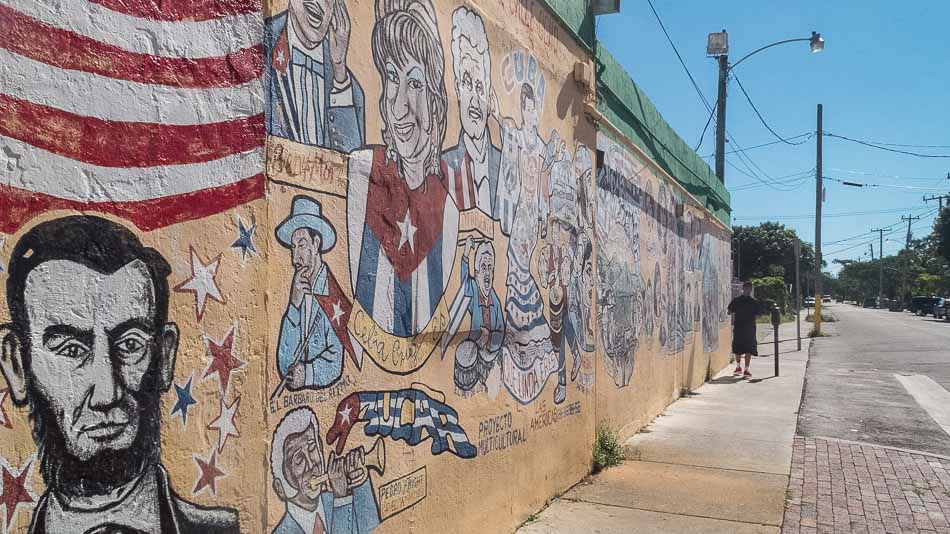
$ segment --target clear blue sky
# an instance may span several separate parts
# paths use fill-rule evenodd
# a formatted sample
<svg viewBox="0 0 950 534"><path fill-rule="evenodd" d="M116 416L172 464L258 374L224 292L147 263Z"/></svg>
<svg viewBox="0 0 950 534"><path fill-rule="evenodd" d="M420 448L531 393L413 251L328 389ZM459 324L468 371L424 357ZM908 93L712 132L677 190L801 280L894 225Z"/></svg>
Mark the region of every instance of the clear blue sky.
<svg viewBox="0 0 950 534"><path fill-rule="evenodd" d="M841 2L806 0L791 2L736 0L653 0L654 6L706 98L715 104L718 74L716 61L705 56L707 33L727 29L730 39L730 59L734 62L750 51L777 40L808 36L815 29L827 40L824 53L810 54L807 42L786 44L758 53L734 70L760 112L778 134L787 137L816 131L816 104L824 104L824 131L864 140L917 145L950 145L950 46L946 41L950 2L935 0L897 3L878 0ZM824 176L833 178L902 187L854 188L827 180L822 235L824 255L831 271L837 271L832 259L870 257L871 228L888 227L895 229L883 246L887 256L902 248L907 226L899 221L902 214L923 215L923 220L914 223L915 238L930 233L937 203L924 204L921 197L943 194L950 189L950 159L924 159L881 151L826 136L824 140ZM765 219L779 221L796 230L804 240L814 241L815 181L815 139L796 147L778 144L752 150L748 147L777 140L759 121L734 79L729 86L727 129L760 169L751 168L761 178L785 182L773 189L745 175L731 165L726 165L726 184L732 194L733 225L757 224ZM622 0L622 14L598 17L598 35L686 142L695 148L709 114L690 83L645 0ZM705 157L714 153L714 120L698 152ZM893 148L933 154L950 154L950 148ZM729 154L726 160L748 172L738 154ZM812 171L800 179L782 177ZM875 255L879 254L876 232L873 236Z"/></svg>

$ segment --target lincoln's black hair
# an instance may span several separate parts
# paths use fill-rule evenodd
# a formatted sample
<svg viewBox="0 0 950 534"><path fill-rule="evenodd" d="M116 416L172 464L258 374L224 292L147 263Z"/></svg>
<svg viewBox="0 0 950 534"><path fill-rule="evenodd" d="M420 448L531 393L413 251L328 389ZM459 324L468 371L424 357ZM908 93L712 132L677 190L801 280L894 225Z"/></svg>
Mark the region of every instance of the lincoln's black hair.
<svg viewBox="0 0 950 534"><path fill-rule="evenodd" d="M133 261L140 260L146 265L155 291L155 332L160 331L168 317L169 288L167 279L171 272L170 266L160 253L153 249L145 247L134 233L117 223L96 216L71 216L42 223L33 228L21 237L15 247L9 262L6 286L6 298L14 328L20 342L26 369L30 370L31 352L29 329L29 319L24 300L26 280L32 271L45 262L63 260L74 262L100 273L108 275L116 272Z"/></svg>

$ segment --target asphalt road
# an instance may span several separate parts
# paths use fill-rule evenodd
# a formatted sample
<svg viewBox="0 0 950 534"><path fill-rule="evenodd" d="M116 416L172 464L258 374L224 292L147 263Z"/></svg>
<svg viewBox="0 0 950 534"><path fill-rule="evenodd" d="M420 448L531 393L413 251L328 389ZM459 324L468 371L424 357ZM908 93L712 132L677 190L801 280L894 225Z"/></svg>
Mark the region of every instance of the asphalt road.
<svg viewBox="0 0 950 534"><path fill-rule="evenodd" d="M834 336L815 340L810 356L798 430L799 434L809 437L828 437L923 451L950 456L950 334L950 322L915 316L907 312L900 313L835 304L825 306L840 319L829 328Z"/></svg>

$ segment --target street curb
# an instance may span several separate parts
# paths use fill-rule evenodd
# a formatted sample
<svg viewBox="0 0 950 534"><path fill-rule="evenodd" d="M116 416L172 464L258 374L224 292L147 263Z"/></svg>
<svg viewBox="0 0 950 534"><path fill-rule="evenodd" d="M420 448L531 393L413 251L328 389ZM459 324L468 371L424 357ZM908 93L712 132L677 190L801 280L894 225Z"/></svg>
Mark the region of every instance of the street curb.
<svg viewBox="0 0 950 534"><path fill-rule="evenodd" d="M852 445L877 449L890 450L911 454L931 457L943 460L950 461L950 456L910 449L895 447L881 445L872 443L857 441L821 436L807 436L796 433L796 438L809 439L817 439Z"/></svg>

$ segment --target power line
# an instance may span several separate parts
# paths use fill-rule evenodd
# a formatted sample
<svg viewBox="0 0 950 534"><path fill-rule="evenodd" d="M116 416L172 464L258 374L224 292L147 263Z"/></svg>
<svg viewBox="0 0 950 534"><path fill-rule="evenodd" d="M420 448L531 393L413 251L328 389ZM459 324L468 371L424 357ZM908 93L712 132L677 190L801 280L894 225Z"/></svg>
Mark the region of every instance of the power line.
<svg viewBox="0 0 950 534"><path fill-rule="evenodd" d="M788 184L791 182L801 182L790 186L794 189L797 188L805 181L810 179L814 172L814 167L813 169L778 177L776 177L773 183L777 185L782 184ZM744 184L739 184L733 187L728 188L732 192L761 187L763 184L755 182L749 182Z"/></svg>
<svg viewBox="0 0 950 534"><path fill-rule="evenodd" d="M702 92L678 50L656 10L651 0L647 0L650 7L657 21L679 61L687 75L693 87L703 102L707 110L711 113L713 109Z"/></svg>
<svg viewBox="0 0 950 534"><path fill-rule="evenodd" d="M808 141L808 139L798 142L792 142L784 138L775 132L775 130L769 125L753 102L747 91L745 89L738 76L733 73L733 77L737 83L741 91L746 98L749 104L767 130L781 142L793 146L803 144Z"/></svg>
<svg viewBox="0 0 950 534"><path fill-rule="evenodd" d="M950 155L932 154L925 154L892 148L878 144L831 133L826 131L822 134L828 137L841 139L862 145L880 150L907 155L922 158L950 158Z"/></svg>
<svg viewBox="0 0 950 534"><path fill-rule="evenodd" d="M835 218L842 217L870 215L905 212L909 210L920 209L919 205L910 207L874 210L828 213L823 214L823 217ZM733 220L751 220L774 219L812 219L816 216L813 214L803 214L799 215L771 215L759 216L733 217Z"/></svg>
<svg viewBox="0 0 950 534"><path fill-rule="evenodd" d="M920 177L910 176L890 175L883 173L861 171L833 168L832 167L831 171L842 173L880 178L888 178L898 180L910 180L931 181L935 182L940 181L945 181L950 180L950 174L936 178L932 177Z"/></svg>
<svg viewBox="0 0 950 534"><path fill-rule="evenodd" d="M925 187L911 186L892 184L868 183L862 183L847 181L836 178L824 176L824 179L844 184L845 185L859 187L879 187L901 189L909 190L938 191L944 190L946 188L934 187Z"/></svg>
<svg viewBox="0 0 950 534"><path fill-rule="evenodd" d="M809 137L801 143L793 143L793 145L798 146L811 139L815 136L814 132L808 132L793 136L787 137L788 140L797 139L804 137ZM772 141L745 148L745 151L761 148L778 144L784 141ZM725 151L725 154L731 154L739 152L735 150ZM703 157L709 158L716 155L713 153Z"/></svg>
<svg viewBox="0 0 950 534"><path fill-rule="evenodd" d="M701 146L703 142L706 131L707 131L713 117L718 106L718 101L717 101L710 112L704 127L701 134L700 138L694 150L694 151L698 151Z"/></svg>

